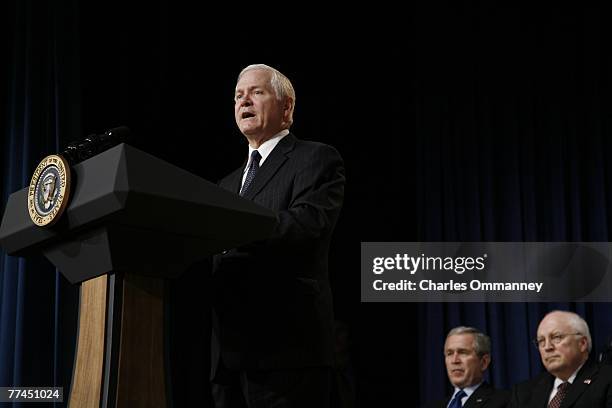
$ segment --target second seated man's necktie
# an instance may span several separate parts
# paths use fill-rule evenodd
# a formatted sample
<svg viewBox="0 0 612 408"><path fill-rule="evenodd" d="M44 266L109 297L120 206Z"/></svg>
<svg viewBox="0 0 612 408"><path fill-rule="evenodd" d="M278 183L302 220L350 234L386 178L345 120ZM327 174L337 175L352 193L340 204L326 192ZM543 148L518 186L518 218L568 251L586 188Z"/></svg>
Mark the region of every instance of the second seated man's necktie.
<svg viewBox="0 0 612 408"><path fill-rule="evenodd" d="M458 391L448 407L449 408L461 408L462 406L462 398L464 398L467 394L462 390Z"/></svg>
<svg viewBox="0 0 612 408"><path fill-rule="evenodd" d="M559 408L567 392L567 391L570 384L571 383L565 382L559 385L557 389L557 392L553 398L550 402L548 406L548 408Z"/></svg>
<svg viewBox="0 0 612 408"><path fill-rule="evenodd" d="M244 183L240 191L240 196L243 196L248 189L254 178L259 168L259 164L261 159L260 153L255 149L251 154L251 161Z"/></svg>

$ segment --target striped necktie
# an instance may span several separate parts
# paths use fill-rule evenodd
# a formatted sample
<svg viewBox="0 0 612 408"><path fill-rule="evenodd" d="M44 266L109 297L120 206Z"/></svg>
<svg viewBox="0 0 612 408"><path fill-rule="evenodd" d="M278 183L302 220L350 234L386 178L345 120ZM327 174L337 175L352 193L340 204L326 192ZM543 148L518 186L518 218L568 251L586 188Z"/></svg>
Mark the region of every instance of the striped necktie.
<svg viewBox="0 0 612 408"><path fill-rule="evenodd" d="M557 389L557 392L553 398L548 405L548 408L558 408L560 407L563 400L564 399L570 384L569 382L564 382L559 385Z"/></svg>
<svg viewBox="0 0 612 408"><path fill-rule="evenodd" d="M259 168L259 164L261 159L260 153L256 150L254 150L251 155L251 161L244 183L240 191L240 196L244 195L253 181Z"/></svg>

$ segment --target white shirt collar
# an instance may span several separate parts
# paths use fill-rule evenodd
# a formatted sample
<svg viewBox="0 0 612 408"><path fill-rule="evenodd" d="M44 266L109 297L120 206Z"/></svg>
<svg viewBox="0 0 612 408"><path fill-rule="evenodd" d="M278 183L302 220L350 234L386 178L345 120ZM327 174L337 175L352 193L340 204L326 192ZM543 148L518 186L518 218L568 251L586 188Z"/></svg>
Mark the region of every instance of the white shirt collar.
<svg viewBox="0 0 612 408"><path fill-rule="evenodd" d="M481 382L475 385L463 388L462 390L464 391L466 395L462 399L462 405L465 405L465 403L469 398L483 382L481 380ZM454 398L457 393L462 389L455 387L455 390L452 397L447 406L451 404L450 403Z"/></svg>
<svg viewBox="0 0 612 408"><path fill-rule="evenodd" d="M550 403L558 391L558 389L559 385L567 381L565 381L555 377L553 387L549 395L549 403ZM574 381L578 373L584 364L584 363L568 378L567 383L573 384Z"/></svg>
<svg viewBox="0 0 612 408"><path fill-rule="evenodd" d="M568 382L572 385L578 373L584 364L584 363L568 378L567 382ZM553 389L556 390L558 389L558 386L566 381L560 379L556 377L554 382Z"/></svg>
<svg viewBox="0 0 612 408"><path fill-rule="evenodd" d="M266 141L262 144L256 149L249 145L248 159L245 167L242 173L246 172L250 165L251 155L254 150L257 150L261 156L260 163L260 167L272 151L276 146L283 138L289 134L289 129L284 129Z"/></svg>

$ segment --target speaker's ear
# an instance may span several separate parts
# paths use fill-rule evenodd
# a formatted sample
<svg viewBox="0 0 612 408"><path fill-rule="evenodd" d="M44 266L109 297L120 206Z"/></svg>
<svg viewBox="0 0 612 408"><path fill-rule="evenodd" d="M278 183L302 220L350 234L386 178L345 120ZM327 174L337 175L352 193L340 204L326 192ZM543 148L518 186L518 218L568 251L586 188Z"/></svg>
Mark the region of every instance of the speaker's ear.
<svg viewBox="0 0 612 408"><path fill-rule="evenodd" d="M291 125L293 121L294 100L290 97L286 97L283 103L283 122L289 124L287 125Z"/></svg>

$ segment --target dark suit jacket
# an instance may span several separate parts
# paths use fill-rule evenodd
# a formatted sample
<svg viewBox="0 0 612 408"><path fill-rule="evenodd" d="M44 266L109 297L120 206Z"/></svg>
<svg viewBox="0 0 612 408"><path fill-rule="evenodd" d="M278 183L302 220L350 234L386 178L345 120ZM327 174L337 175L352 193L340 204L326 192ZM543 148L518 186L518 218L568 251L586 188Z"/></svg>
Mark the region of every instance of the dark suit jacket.
<svg viewBox="0 0 612 408"><path fill-rule="evenodd" d="M612 367L591 362L587 362L578 373L574 381L568 390L566 396L561 404L561 408L612 408ZM534 379L513 386L510 408L547 408L548 399L554 383L554 376L545 371Z"/></svg>
<svg viewBox="0 0 612 408"><path fill-rule="evenodd" d="M333 321L332 298L328 277L328 253L331 236L343 202L345 180L343 162L338 152L328 145L300 140L290 133L280 141L262 165L244 197L276 212L277 224L270 239L228 251L213 257L213 307L212 374L214 380L217 369L224 366L233 369L273 369L333 365ZM244 167L241 167L220 181L219 186L237 194L240 189Z"/></svg>
<svg viewBox="0 0 612 408"><path fill-rule="evenodd" d="M467 399L463 408L506 408L510 398L510 393L505 390L498 390L485 382ZM428 405L427 408L446 408L451 399L450 395L447 399Z"/></svg>

